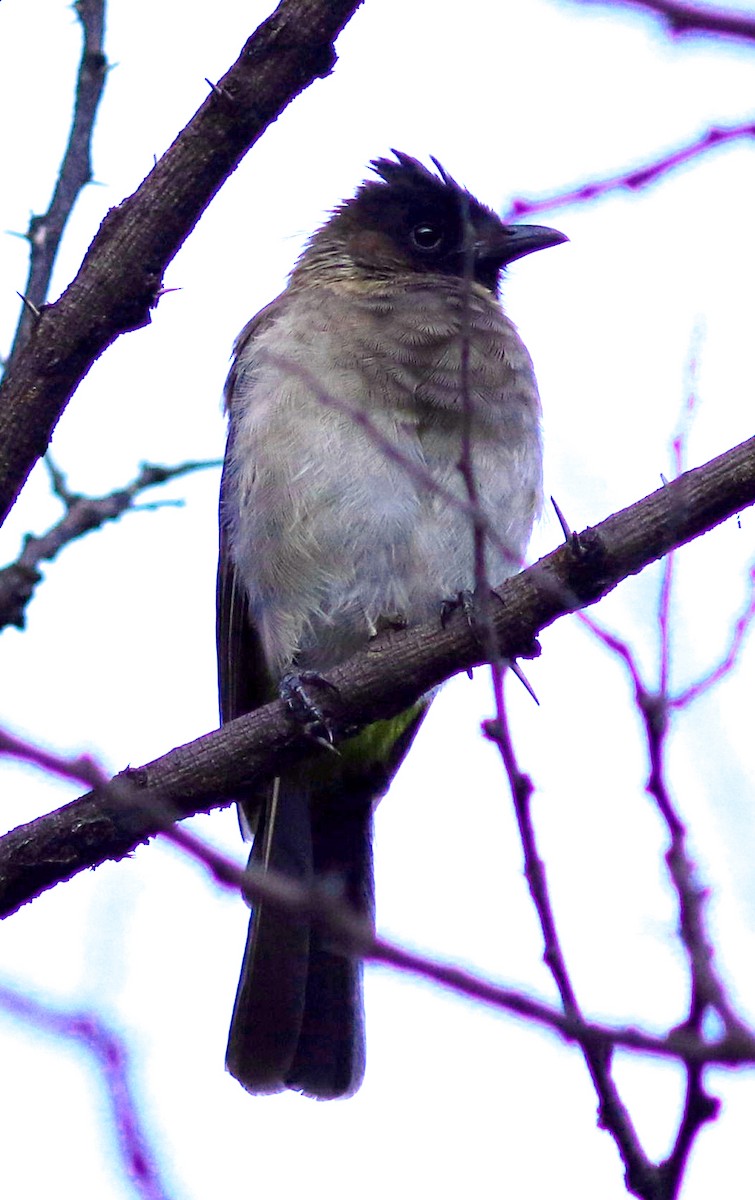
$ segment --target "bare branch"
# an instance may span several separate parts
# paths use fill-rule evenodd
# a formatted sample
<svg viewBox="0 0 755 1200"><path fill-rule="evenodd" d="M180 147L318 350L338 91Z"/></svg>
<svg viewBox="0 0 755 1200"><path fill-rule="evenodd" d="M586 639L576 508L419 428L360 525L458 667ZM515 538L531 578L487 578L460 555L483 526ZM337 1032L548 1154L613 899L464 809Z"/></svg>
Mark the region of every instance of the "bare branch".
<svg viewBox="0 0 755 1200"><path fill-rule="evenodd" d="M742 646L755 621L755 565L750 567L749 592L744 608L733 629L728 648L723 658L712 670L678 694L670 696L668 702L670 708L678 709L685 708L721 681L734 667L738 660Z"/></svg>
<svg viewBox="0 0 755 1200"><path fill-rule="evenodd" d="M521 574L507 579L490 614L502 658L532 655L535 634L566 613L595 602L625 578L755 501L755 437L704 466L689 472L638 503L586 531ZM179 817L220 806L243 783L259 782L312 755L312 744L287 717L283 703L277 702L254 711L193 742L177 748L152 763L123 773L146 797L175 805ZM375 719L396 715L441 681L482 661L478 638L464 617L456 615L440 630L435 622L385 633L364 651L328 674L333 686L321 701L330 726L349 734ZM6 915L48 888L107 858L119 859L163 827L144 809L125 811L98 790L0 838L0 915Z"/></svg>
<svg viewBox="0 0 755 1200"><path fill-rule="evenodd" d="M0 1007L11 1016L46 1033L74 1042L91 1057L103 1081L110 1106L112 1122L125 1175L141 1200L165 1200L170 1195L161 1178L132 1087L127 1048L123 1040L105 1025L99 1016L91 1012L60 1010L0 983Z"/></svg>
<svg viewBox="0 0 755 1200"><path fill-rule="evenodd" d="M55 304L44 309L0 388L0 521L4 520L36 460L45 452L53 430L69 399L93 362L120 334L147 325L166 268L217 191L265 129L312 80L329 75L335 63L334 41L362 0L283 0L249 40L235 63L134 194L107 214L73 282Z"/></svg>
<svg viewBox="0 0 755 1200"><path fill-rule="evenodd" d="M531 780L519 767L510 733L502 690L497 697L497 720L486 727L486 733L499 747L510 788L524 856L525 875L540 924L544 943L544 961L551 972L559 992L565 1014L580 1024L585 1023L569 974L557 930L546 877L545 865L538 852L531 807L533 788ZM658 1194L658 1170L645 1154L628 1111L621 1098L611 1072L612 1043L585 1040L580 1043L599 1102L599 1124L613 1136L624 1165L627 1185L635 1195L652 1200Z"/></svg>
<svg viewBox="0 0 755 1200"><path fill-rule="evenodd" d="M665 689L669 678L669 621L670 572L665 571L659 605L659 622L661 630L660 665L661 690L655 694L644 686L635 658L628 645L582 613L580 619L602 643L620 658L629 672L635 691L635 703L644 723L650 771L647 788L668 828L670 843L665 858L678 903L680 937L687 955L691 985L689 1015L681 1028L702 1039L704 1018L709 1009L716 1012L726 1032L736 1040L741 1035L750 1036L732 1007L714 965L714 951L706 930L704 908L707 893L696 880L696 869L687 849L687 831L674 805L666 782L665 749L670 707ZM673 1151L656 1169L662 1188L656 1193L638 1192L641 1196L657 1195L667 1200L673 1200L678 1194L689 1154L699 1129L718 1114L719 1102L705 1090L701 1068L698 1062L686 1061L687 1085L684 1109ZM681 443L678 439L675 445L679 454Z"/></svg>
<svg viewBox="0 0 755 1200"><path fill-rule="evenodd" d="M614 191L625 190L636 192L648 187L673 170L724 144L745 138L755 138L755 122L747 122L727 127L714 127L694 141L638 167L607 178L587 182L574 189L568 189L540 199L519 198L513 199L503 220L511 220L555 209L591 203Z"/></svg>
<svg viewBox="0 0 755 1200"><path fill-rule="evenodd" d="M88 782L93 778L122 807L150 808L152 817L158 819L161 833L209 871L215 883L226 889L241 892L250 903L266 903L294 916L303 916L325 927L345 952L437 982L441 986L553 1030L565 1040L605 1055L613 1045L687 1063L737 1065L755 1062L755 1037L743 1027L712 1042L693 1035L688 1029L674 1030L666 1037L620 1027L615 1028L584 1021L579 1014L561 1012L514 989L508 988L452 965L433 960L375 936L371 923L333 894L332 887L306 885L285 874L250 864L246 869L174 821L177 813L152 795L142 795L125 775L109 781L97 763L88 758L67 759L3 734L0 749L63 777Z"/></svg>
<svg viewBox="0 0 755 1200"><path fill-rule="evenodd" d="M30 245L29 273L23 299L24 303L13 344L6 365L7 370L30 335L40 309L47 299L50 280L64 230L80 192L92 180L91 145L94 126L108 68L108 63L103 51L105 0L76 0L75 9L82 27L83 45L76 86L76 97L71 131L49 209L45 214L32 216L26 237Z"/></svg>
<svg viewBox="0 0 755 1200"><path fill-rule="evenodd" d="M755 41L755 19L745 11L719 9L682 2L682 0L581 0L582 4L608 3L612 7L629 6L642 9L660 17L673 37L691 34L728 37L748 41Z"/></svg>
<svg viewBox="0 0 755 1200"><path fill-rule="evenodd" d="M24 627L26 607L42 575L38 569L40 562L53 560L64 546L128 512L149 506L136 506L133 499L144 490L191 472L222 465L217 459L201 462L188 462L172 467L143 464L136 478L124 488L99 497L85 497L70 491L61 472L48 461L54 492L66 506L65 515L42 536L26 536L22 552L16 561L0 570L0 631L7 626Z"/></svg>

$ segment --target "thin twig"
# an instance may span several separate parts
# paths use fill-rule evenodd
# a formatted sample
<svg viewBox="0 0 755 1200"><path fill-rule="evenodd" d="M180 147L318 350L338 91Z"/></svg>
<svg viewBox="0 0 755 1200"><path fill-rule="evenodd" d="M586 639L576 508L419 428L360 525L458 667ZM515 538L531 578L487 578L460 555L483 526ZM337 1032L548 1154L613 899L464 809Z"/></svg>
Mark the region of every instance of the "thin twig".
<svg viewBox="0 0 755 1200"><path fill-rule="evenodd" d="M612 7L636 7L656 15L662 19L672 37L687 35L706 35L710 37L727 37L750 42L755 40L755 19L745 11L719 9L682 2L682 0L581 0L582 5L608 4Z"/></svg>
<svg viewBox="0 0 755 1200"><path fill-rule="evenodd" d="M602 179L592 180L576 188L563 190L539 199L522 197L513 199L503 220L512 220L555 209L593 203L604 196L619 190L639 191L655 183L666 174L722 145L742 139L755 137L755 122L746 122L727 127L714 127L694 141L638 167Z"/></svg>
<svg viewBox="0 0 755 1200"><path fill-rule="evenodd" d="M744 1029L710 1042L680 1028L663 1037L630 1028L614 1028L584 1021L579 1015L569 1015L519 992L448 964L440 963L375 936L370 923L335 896L330 888L306 886L281 873L252 866L243 867L177 823L177 810L158 796L143 793L123 776L110 781L101 767L90 757L66 758L0 731L0 754L7 753L67 779L88 783L94 780L99 788L115 797L118 806L139 809L148 806L162 834L207 869L216 883L225 889L241 892L252 904L262 901L290 914L321 923L345 951L434 981L449 989L557 1032L565 1040L607 1054L614 1045L672 1060L733 1065L755 1063L755 1036Z"/></svg>
<svg viewBox="0 0 755 1200"><path fill-rule="evenodd" d="M744 609L734 625L727 650L720 662L706 674L682 691L669 697L668 704L672 709L684 709L718 684L721 680L733 670L739 660L742 648L755 620L755 563L749 569L749 591Z"/></svg>
<svg viewBox="0 0 755 1200"><path fill-rule="evenodd" d="M669 707L666 695L649 691L643 683L635 658L627 644L582 613L579 618L603 644L621 658L633 682L637 709L643 719L650 770L646 786L667 826L670 842L665 858L671 881L677 896L680 937L688 960L690 981L690 1007L684 1028L698 1037L703 1036L703 1019L710 1008L717 1013L727 1033L736 1040L745 1026L732 1008L714 965L714 953L705 928L704 906L707 894L697 881L695 866L687 851L687 832L670 796L665 775L665 747L668 728ZM673 1200L678 1194L689 1153L700 1128L718 1113L718 1102L705 1091L699 1064L686 1062L687 1088L684 1110L673 1152L661 1166L664 1190L660 1194L668 1200Z"/></svg>
<svg viewBox="0 0 755 1200"><path fill-rule="evenodd" d="M386 459L400 465L407 475L427 491L436 495L461 514L469 517L472 522L481 526L487 536L514 570L519 570L524 562L501 537L495 525L474 501L456 493L436 479L427 467L408 454L378 426L367 411L358 407L326 387L308 367L285 356L265 351L265 361L302 381L319 404L337 411L365 433Z"/></svg>
<svg viewBox="0 0 755 1200"><path fill-rule="evenodd" d="M138 511L151 506L133 504L135 497L146 489L195 471L222 465L219 460L193 461L169 467L143 463L136 478L122 489L97 497L86 497L71 491L62 472L46 458L54 492L67 508L63 517L40 536L27 535L21 553L15 562L0 570L0 631L7 626L24 627L26 607L42 577L38 567L42 562L53 560L62 548L128 511Z"/></svg>
<svg viewBox="0 0 755 1200"><path fill-rule="evenodd" d="M94 1012L64 1010L41 1002L0 982L0 1007L13 1018L58 1038L71 1040L92 1058L103 1082L108 1100L119 1153L125 1177L142 1200L167 1200L169 1192L162 1178L132 1084L128 1050L124 1041Z"/></svg>
<svg viewBox="0 0 755 1200"><path fill-rule="evenodd" d="M571 1020L583 1025L584 1020L569 974L558 935L548 887L545 865L538 852L531 808L533 789L532 781L519 767L510 733L503 692L497 691L497 718L494 726L486 730L500 749L513 801L524 857L525 875L541 927L544 947L544 960L556 983L565 1014ZM645 1200L660 1198L658 1170L645 1153L629 1113L620 1096L611 1072L612 1043L585 1040L580 1043L599 1103L599 1125L611 1134L620 1153L629 1190Z"/></svg>

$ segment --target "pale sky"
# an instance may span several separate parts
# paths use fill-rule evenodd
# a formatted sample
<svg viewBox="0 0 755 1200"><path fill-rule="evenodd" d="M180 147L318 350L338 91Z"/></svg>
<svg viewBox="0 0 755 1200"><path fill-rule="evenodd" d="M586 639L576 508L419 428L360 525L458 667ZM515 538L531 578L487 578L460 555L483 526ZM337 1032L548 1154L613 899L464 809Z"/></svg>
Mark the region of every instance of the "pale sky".
<svg viewBox="0 0 755 1200"><path fill-rule="evenodd" d="M513 197L548 194L628 169L751 113L754 48L665 38L654 22L632 13L576 4L367 0L339 40L337 70L298 99L245 159L170 268L151 327L119 340L91 370L57 428L52 451L74 490L105 492L129 482L143 460L168 464L223 454L220 396L233 340L242 324L281 289L304 238L364 177L369 160L395 147L426 160L432 153L483 201L504 212ZM219 893L175 850L155 843L51 891L0 927L0 983L67 1009L94 1009L126 1039L141 1111L172 1200L257 1196L557 1196L618 1200L626 1194L615 1145L596 1125L596 1102L582 1058L550 1035L386 970L367 970L368 1072L361 1092L345 1103L317 1104L294 1095L252 1099L224 1072L222 1059L248 916L241 901ZM575 529L596 522L658 487L686 392L690 345L699 340L698 400L687 460L695 466L752 434L755 243L755 154L747 141L714 152L649 189L538 217L568 233L570 244L514 265L503 298L534 358L543 398L547 484ZM185 499L185 506L135 514L63 551L29 607L27 632L5 631L0 646L0 719L18 733L67 753L88 750L113 771L146 761L216 726L214 593L217 475L207 471L147 496ZM643 789L648 769L623 673L570 619L543 635L543 657L527 669L542 704L510 690L518 750L536 786L535 817L567 960L584 1011L598 1019L663 1031L685 1015L686 977L663 860L664 834ZM525 883L510 801L496 754L478 732L491 707L484 672L445 689L377 817L378 928L388 937L554 1000ZM238 52L269 7L221 0L200 14L176 3L111 0L106 51L112 64L93 148L96 180L78 203L55 277L54 296L67 285L105 212L133 191ZM724 685L677 721L670 746L670 777L710 899L709 917L722 971L743 1014L754 1021L755 925L752 700L753 647ZM121 1174L99 1076L75 1048L0 1013L2 1171L10 1194L121 1200L136 1194ZM22 231L47 204L65 140L80 42L76 19L62 0L5 0L0 8L0 106L4 121L0 231ZM744 599L755 526L747 512L680 553L674 606L675 680L685 684L719 660ZM717 1072L709 1085L725 1102L721 1120L700 1134L682 1193L684 1200L749 1197L755 1074ZM678 1120L679 1071L620 1054L615 1073L649 1155L663 1156ZM655 661L655 571L622 585L594 614L631 641L649 677ZM0 764L6 827L29 820L77 793L21 768ZM43 530L59 512L39 468L0 538L0 563L15 558L22 533ZM7 352L25 278L26 243L6 235L0 238L0 351ZM243 862L245 853L230 809L192 824ZM556 546L561 531L547 512L532 541L532 558Z"/></svg>

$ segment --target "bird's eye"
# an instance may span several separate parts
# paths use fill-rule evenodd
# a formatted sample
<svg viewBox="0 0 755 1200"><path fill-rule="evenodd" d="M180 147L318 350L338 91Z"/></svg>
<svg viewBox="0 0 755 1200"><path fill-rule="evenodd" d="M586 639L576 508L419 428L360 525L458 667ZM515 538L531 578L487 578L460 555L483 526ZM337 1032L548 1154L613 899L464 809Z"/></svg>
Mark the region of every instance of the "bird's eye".
<svg viewBox="0 0 755 1200"><path fill-rule="evenodd" d="M443 230L440 225L428 221L420 223L413 228L410 235L413 245L418 249L424 251L431 251L437 249L440 245L443 239Z"/></svg>

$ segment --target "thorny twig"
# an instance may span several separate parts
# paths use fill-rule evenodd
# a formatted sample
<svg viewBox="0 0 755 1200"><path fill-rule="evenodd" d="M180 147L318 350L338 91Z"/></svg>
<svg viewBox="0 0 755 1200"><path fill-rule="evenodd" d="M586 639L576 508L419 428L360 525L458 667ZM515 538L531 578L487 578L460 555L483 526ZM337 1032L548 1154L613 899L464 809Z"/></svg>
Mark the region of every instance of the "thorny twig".
<svg viewBox="0 0 755 1200"><path fill-rule="evenodd" d="M107 213L71 284L54 304L43 308L32 332L0 384L0 521L4 520L39 457L43 452L66 405L93 362L121 335L150 322L155 299L163 287L163 274L217 192L264 130L305 87L331 73L336 60L334 42L362 0L282 0L247 41L238 58L134 193Z"/></svg>
<svg viewBox="0 0 755 1200"><path fill-rule="evenodd" d="M32 216L26 237L30 246L29 273L22 298L23 304L14 341L6 365L10 365L28 338L36 318L47 299L50 281L62 237L70 215L81 191L92 179L91 156L92 135L109 65L103 50L105 14L105 0L76 0L74 7L82 27L83 45L76 86L76 96L71 130L49 209L45 214Z"/></svg>
<svg viewBox="0 0 755 1200"><path fill-rule="evenodd" d="M704 917L705 891L696 881L694 864L687 851L685 827L674 806L665 781L665 752L669 707L667 698L663 693L650 691L643 682L635 659L628 645L584 614L578 614L580 619L602 643L622 660L633 682L636 706L643 720L650 770L647 788L667 826L670 842L665 858L672 884L676 892L679 912L679 933L688 958L691 986L689 1014L683 1028L703 1038L703 1019L710 1008L717 1012L727 1034L736 1038L744 1027L731 1008L713 963L713 950L706 933ZM668 1200L678 1196L687 1159L696 1135L703 1124L716 1116L719 1103L704 1090L700 1062L686 1061L687 1087L684 1110L672 1153L656 1168L664 1188L656 1194ZM660 677L668 679L668 664L661 661ZM668 640L662 643L661 658L668 656Z"/></svg>
<svg viewBox="0 0 755 1200"><path fill-rule="evenodd" d="M595 603L621 581L755 501L755 438L692 471L578 536L578 552L571 543L549 554L535 566L506 580L497 593L501 601L492 611L497 643L505 656L525 656L540 632L576 607ZM127 773L144 790L171 799L183 817L223 805L241 784L260 783L313 753L311 743L293 728L280 701L264 706ZM9 914L45 890L102 861L121 858L159 829L144 809L124 822L120 810L93 792L0 837L0 914ZM328 672L339 698L326 697L324 710L339 724L356 731L377 718L394 716L447 678L482 661L475 636L463 620L453 619L444 630L436 620L409 628ZM576 597L575 605L566 604L567 593Z"/></svg>
<svg viewBox="0 0 755 1200"><path fill-rule="evenodd" d="M134 505L134 498L144 490L188 473L221 465L218 460L189 462L170 467L144 463L136 478L124 488L98 497L86 497L70 491L62 472L47 459L54 492L65 506L66 510L62 518L41 536L26 535L22 552L14 563L0 569L0 631L7 626L24 627L25 611L37 584L42 578L39 568L40 562L53 560L64 546L122 515L125 511L157 507L158 505Z"/></svg>

